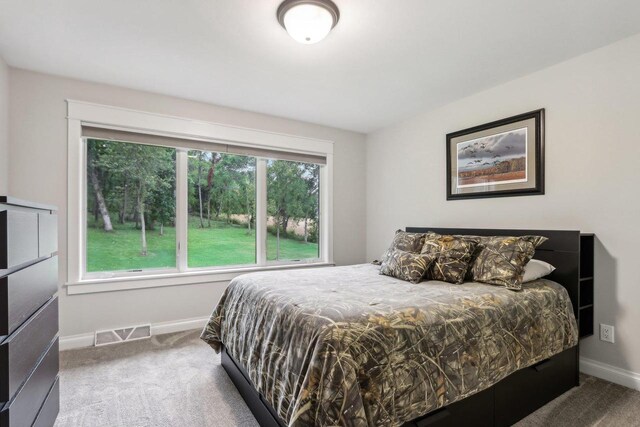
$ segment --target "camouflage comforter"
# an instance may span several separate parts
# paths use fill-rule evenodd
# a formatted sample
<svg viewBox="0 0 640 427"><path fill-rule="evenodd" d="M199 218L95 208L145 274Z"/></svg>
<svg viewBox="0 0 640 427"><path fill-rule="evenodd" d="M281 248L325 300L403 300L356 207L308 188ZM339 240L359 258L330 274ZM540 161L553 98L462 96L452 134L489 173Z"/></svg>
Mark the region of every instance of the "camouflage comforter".
<svg viewBox="0 0 640 427"><path fill-rule="evenodd" d="M458 285L432 281L413 284L378 274L379 267L370 265L247 274L233 280L219 302L201 336L218 352L224 344L232 356L244 366L257 390L262 393L288 425L396 426L489 387L514 371L538 362L577 344L578 340L577 326L566 290L558 284L543 279L524 284L521 292L515 292L502 287L473 283Z"/></svg>

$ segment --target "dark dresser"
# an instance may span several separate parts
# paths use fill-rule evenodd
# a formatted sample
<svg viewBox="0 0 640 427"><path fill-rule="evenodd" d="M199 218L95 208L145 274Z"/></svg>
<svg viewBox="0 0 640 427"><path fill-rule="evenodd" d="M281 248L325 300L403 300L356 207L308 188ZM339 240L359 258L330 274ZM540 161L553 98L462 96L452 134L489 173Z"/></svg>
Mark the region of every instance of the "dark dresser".
<svg viewBox="0 0 640 427"><path fill-rule="evenodd" d="M58 342L58 301L56 295L58 288L57 226L56 207L23 201L7 196L0 196L0 427L20 427L25 426L52 427L59 411L59 390L58 377L59 365Z"/></svg>

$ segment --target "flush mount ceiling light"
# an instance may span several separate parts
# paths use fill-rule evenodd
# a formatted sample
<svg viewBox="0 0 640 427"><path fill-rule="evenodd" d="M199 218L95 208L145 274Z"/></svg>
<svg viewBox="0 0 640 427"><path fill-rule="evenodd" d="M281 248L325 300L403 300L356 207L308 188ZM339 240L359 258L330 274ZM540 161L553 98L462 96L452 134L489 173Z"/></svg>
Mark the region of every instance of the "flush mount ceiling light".
<svg viewBox="0 0 640 427"><path fill-rule="evenodd" d="M284 0L277 9L277 18L279 22L292 38L301 43L306 44L311 44L316 43L324 39L339 20L339 11L336 5L330 0Z"/></svg>

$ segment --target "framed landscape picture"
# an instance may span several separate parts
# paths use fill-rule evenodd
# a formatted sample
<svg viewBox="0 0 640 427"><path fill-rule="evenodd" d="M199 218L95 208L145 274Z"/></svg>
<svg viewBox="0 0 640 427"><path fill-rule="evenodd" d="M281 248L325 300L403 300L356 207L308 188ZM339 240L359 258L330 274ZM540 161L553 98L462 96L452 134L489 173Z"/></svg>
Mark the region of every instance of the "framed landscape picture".
<svg viewBox="0 0 640 427"><path fill-rule="evenodd" d="M448 134L446 139L447 149L447 200L544 194L544 108L527 113Z"/></svg>

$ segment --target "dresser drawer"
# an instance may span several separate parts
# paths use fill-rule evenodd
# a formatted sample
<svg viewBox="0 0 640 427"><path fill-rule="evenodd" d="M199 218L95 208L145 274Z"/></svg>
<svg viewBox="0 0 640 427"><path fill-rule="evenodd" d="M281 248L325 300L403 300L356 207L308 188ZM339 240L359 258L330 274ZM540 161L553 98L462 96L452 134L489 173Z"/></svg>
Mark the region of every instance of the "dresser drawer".
<svg viewBox="0 0 640 427"><path fill-rule="evenodd" d="M48 394L32 427L52 427L54 424L59 412L59 380L57 377Z"/></svg>
<svg viewBox="0 0 640 427"><path fill-rule="evenodd" d="M0 427L30 427L34 422L57 377L59 365L59 356L58 339L56 338L40 361L38 365L24 384L13 398L0 412Z"/></svg>
<svg viewBox="0 0 640 427"><path fill-rule="evenodd" d="M535 365L519 370L501 381L495 386L495 416L496 426L510 426L532 412L560 395L565 391L577 385L577 347L573 347Z"/></svg>
<svg viewBox="0 0 640 427"><path fill-rule="evenodd" d="M44 213L38 213L38 253L39 257L47 257L58 251L58 229L57 225L58 221L58 215L46 212Z"/></svg>
<svg viewBox="0 0 640 427"><path fill-rule="evenodd" d="M26 210L10 207L0 206L0 269L8 269L39 258L38 235L38 211Z"/></svg>
<svg viewBox="0 0 640 427"><path fill-rule="evenodd" d="M492 427L494 422L494 399L493 388L489 388L464 399L432 412L425 416L404 425L403 427L450 427L463 426L486 427Z"/></svg>
<svg viewBox="0 0 640 427"><path fill-rule="evenodd" d="M31 315L57 292L58 262L57 256L55 256L17 271L7 276L0 278L0 337L9 335L28 319Z"/></svg>
<svg viewBox="0 0 640 427"><path fill-rule="evenodd" d="M52 298L19 328L3 342L0 345L0 402L8 402L26 379L57 333L58 329L58 303L57 298Z"/></svg>

